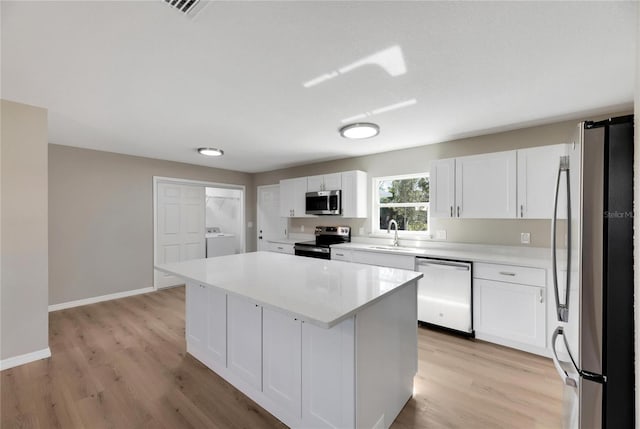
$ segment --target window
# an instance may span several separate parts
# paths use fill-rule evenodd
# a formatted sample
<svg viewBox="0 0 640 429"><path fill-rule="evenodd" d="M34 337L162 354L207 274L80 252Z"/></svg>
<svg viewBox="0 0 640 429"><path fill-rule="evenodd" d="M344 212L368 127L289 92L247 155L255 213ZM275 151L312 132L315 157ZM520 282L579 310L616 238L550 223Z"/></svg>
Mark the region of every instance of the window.
<svg viewBox="0 0 640 429"><path fill-rule="evenodd" d="M413 234L427 234L429 230L429 173L420 174L374 178L373 215L373 233L386 232L390 220L395 219L398 225L398 231Z"/></svg>

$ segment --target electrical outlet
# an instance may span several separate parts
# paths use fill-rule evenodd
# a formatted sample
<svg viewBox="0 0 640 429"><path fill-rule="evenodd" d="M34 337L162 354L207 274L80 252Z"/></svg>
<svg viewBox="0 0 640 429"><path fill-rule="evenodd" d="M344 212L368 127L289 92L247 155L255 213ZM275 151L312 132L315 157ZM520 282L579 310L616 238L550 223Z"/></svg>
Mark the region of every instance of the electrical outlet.
<svg viewBox="0 0 640 429"><path fill-rule="evenodd" d="M530 244L530 235L532 235L528 232L525 232L521 233L521 239L520 237L521 243L522 244Z"/></svg>
<svg viewBox="0 0 640 429"><path fill-rule="evenodd" d="M446 240L447 234L446 235L446 230L437 230L436 233L436 239L439 240Z"/></svg>
<svg viewBox="0 0 640 429"><path fill-rule="evenodd" d="M365 233L365 229L364 227L360 227L359 230L359 235L364 235Z"/></svg>
<svg viewBox="0 0 640 429"><path fill-rule="evenodd" d="M304 232L305 228L304 225L301 225L300 228L300 232Z"/></svg>

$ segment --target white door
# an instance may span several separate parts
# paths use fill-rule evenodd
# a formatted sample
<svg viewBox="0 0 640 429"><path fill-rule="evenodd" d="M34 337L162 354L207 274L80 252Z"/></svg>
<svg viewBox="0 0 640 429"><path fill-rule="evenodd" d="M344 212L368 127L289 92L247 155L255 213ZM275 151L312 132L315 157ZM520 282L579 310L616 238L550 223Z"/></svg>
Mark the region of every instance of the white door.
<svg viewBox="0 0 640 429"><path fill-rule="evenodd" d="M246 299L230 295L227 298L227 329L228 369L252 387L259 391L262 391L262 307Z"/></svg>
<svg viewBox="0 0 640 429"><path fill-rule="evenodd" d="M264 251L269 250L267 245L266 240L286 237L287 219L280 216L280 185L258 186L257 217L257 224L258 238L257 243L258 251Z"/></svg>
<svg viewBox="0 0 640 429"><path fill-rule="evenodd" d="M204 344L207 328L207 303L206 299L207 293L207 287L199 284L189 282L186 287L186 332L188 348L190 352L204 352Z"/></svg>
<svg viewBox="0 0 640 429"><path fill-rule="evenodd" d="M517 172L516 151L507 151L494 153L456 158L455 170L456 178L455 198L456 202L455 213L456 217L469 218L516 218L516 190Z"/></svg>
<svg viewBox="0 0 640 429"><path fill-rule="evenodd" d="M263 307L263 391L266 396L272 399L289 413L300 419L301 416L301 321L295 318Z"/></svg>
<svg viewBox="0 0 640 429"><path fill-rule="evenodd" d="M159 182L157 186L157 220L156 243L156 263L161 264L177 262L205 257L205 187L200 185L188 185ZM178 285L184 283L179 278L156 271L156 287L160 288Z"/></svg>
<svg viewBox="0 0 640 429"><path fill-rule="evenodd" d="M430 176L430 215L433 217L447 218L457 216L454 211L455 201L455 158L432 161L431 165Z"/></svg>
<svg viewBox="0 0 640 429"><path fill-rule="evenodd" d="M334 174L324 175L324 185L323 183L324 190L330 191L334 190L338 190L342 189L342 178L340 173L336 173Z"/></svg>
<svg viewBox="0 0 640 429"><path fill-rule="evenodd" d="M560 157L566 154L568 147L564 144L521 149L517 151L518 175L518 194L517 217L533 219L551 219L553 215L555 189ZM558 218L566 218L566 193L560 191L558 205L559 209Z"/></svg>
<svg viewBox="0 0 640 429"><path fill-rule="evenodd" d="M474 305L474 326L477 336L482 339L490 338L496 342L500 340L515 342L542 348L546 346L546 312L545 288L533 286L487 280L475 278L473 283Z"/></svg>
<svg viewBox="0 0 640 429"><path fill-rule="evenodd" d="M324 190L324 177L323 175L320 175L316 176L311 176L307 177L307 192L315 192Z"/></svg>

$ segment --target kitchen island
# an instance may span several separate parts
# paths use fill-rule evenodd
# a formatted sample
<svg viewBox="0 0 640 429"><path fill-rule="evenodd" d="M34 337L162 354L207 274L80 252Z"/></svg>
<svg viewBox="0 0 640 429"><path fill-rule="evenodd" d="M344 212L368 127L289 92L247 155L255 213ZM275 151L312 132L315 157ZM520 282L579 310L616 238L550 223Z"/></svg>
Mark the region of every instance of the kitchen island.
<svg viewBox="0 0 640 429"><path fill-rule="evenodd" d="M183 278L186 283L186 345L189 353L289 426L295 428L388 428L412 394L414 377L417 371L417 281L423 274L411 271L265 252L257 252L159 265L158 269Z"/></svg>

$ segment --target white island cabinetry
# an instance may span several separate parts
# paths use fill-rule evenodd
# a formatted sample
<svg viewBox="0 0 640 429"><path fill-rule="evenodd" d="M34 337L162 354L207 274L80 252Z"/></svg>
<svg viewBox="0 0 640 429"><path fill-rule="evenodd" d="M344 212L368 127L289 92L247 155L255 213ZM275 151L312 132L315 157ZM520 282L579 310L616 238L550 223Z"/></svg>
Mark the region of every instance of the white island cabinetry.
<svg viewBox="0 0 640 429"><path fill-rule="evenodd" d="M410 271L298 257L270 252L258 252L163 265L156 267L186 279L186 327L187 351L283 422L292 428L388 428L412 395L413 379L417 371L417 337L416 314L417 281L422 274Z"/></svg>

